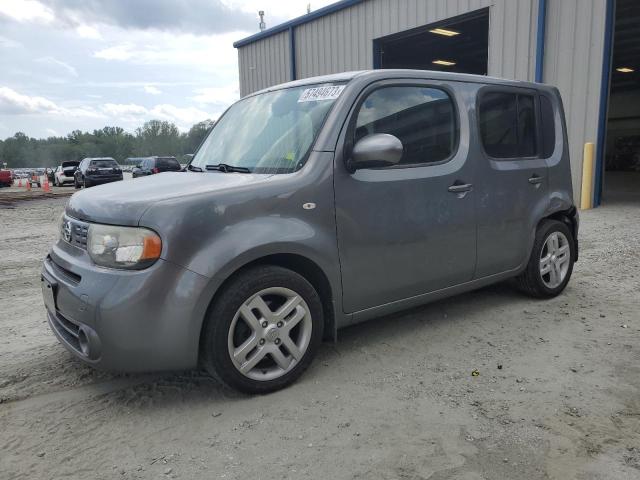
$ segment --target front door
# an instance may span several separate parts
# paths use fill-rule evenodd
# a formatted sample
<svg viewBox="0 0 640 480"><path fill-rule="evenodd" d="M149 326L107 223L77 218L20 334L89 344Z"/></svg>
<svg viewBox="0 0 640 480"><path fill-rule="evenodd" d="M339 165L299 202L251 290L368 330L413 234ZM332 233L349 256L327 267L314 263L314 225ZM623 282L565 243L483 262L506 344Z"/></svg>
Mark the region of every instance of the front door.
<svg viewBox="0 0 640 480"><path fill-rule="evenodd" d="M393 134L403 142L404 152L399 164L393 167L362 169L350 174L344 166L344 155L349 155L349 149L336 152L335 183L337 232L343 283L343 304L346 312L351 313L470 281L474 274L476 255L476 224L474 211L473 166L468 160L469 128L466 111L457 105L455 91L450 87L432 83L413 82L405 84L384 82L370 87L364 92L349 121L345 139L347 145L352 145L365 136L377 133Z"/></svg>

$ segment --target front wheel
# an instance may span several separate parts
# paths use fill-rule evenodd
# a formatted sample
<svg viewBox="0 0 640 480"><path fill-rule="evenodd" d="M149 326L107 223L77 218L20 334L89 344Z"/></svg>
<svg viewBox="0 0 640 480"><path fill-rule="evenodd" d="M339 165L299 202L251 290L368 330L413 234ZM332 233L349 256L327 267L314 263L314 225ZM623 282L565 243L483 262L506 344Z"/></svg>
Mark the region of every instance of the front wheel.
<svg viewBox="0 0 640 480"><path fill-rule="evenodd" d="M76 177L74 177L74 188L76 189L80 189L81 186L78 181Z"/></svg>
<svg viewBox="0 0 640 480"><path fill-rule="evenodd" d="M274 266L262 266L245 270L234 277L220 293L206 320L201 341L201 361L208 372L229 386L245 393L266 393L286 387L295 381L310 364L320 345L324 325L322 304L316 290L304 277L290 270Z"/></svg>
<svg viewBox="0 0 640 480"><path fill-rule="evenodd" d="M555 220L544 220L538 227L530 259L525 271L515 279L519 288L525 293L537 298L549 298L557 296L564 290L570 279L573 268L575 256L575 244L572 233L565 223Z"/></svg>
<svg viewBox="0 0 640 480"><path fill-rule="evenodd" d="M91 187L91 185L90 181L88 181L85 177L83 180L83 186L85 189Z"/></svg>

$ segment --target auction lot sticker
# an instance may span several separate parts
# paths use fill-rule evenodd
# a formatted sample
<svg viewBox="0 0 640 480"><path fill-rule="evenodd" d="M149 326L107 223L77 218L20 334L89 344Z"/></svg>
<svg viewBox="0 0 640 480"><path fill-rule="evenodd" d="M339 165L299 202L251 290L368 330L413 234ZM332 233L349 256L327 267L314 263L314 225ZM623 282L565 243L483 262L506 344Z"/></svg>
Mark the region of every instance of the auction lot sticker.
<svg viewBox="0 0 640 480"><path fill-rule="evenodd" d="M303 91L297 103L315 101L329 100L333 100L337 99L341 92L344 90L345 86L341 85L338 86L331 86L317 87L306 89Z"/></svg>

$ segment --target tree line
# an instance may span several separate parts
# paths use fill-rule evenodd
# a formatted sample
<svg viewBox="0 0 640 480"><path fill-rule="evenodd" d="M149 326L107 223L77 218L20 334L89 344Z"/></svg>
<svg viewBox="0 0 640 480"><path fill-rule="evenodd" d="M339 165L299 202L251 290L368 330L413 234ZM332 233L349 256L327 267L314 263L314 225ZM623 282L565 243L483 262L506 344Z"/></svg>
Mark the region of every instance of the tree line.
<svg viewBox="0 0 640 480"><path fill-rule="evenodd" d="M71 132L65 137L51 137L44 139L31 138L20 131L13 136L0 141L0 164L7 163L8 168L35 167L54 167L68 160L80 160L86 157L112 157L122 163L127 157L162 156L174 156L181 161L184 154L193 154L215 122L208 120L200 122L192 126L188 132L181 133L175 124L167 121L149 120L132 134L119 127L106 126L90 133L77 130Z"/></svg>

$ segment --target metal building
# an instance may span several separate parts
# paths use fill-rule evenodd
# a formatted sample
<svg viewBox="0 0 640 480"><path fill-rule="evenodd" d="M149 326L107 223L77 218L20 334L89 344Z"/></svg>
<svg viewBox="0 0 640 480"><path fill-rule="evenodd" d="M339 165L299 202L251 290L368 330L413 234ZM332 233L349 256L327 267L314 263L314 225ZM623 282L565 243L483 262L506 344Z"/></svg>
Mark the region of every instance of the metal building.
<svg viewBox="0 0 640 480"><path fill-rule="evenodd" d="M558 86L563 97L568 125L574 184L577 200L580 196L584 143L591 142L596 145L595 179L593 201L596 206L602 199L605 167L629 172L627 180L640 170L640 64L640 37L640 3L636 0L344 0L236 42L241 96L280 83L296 79L345 71L378 68L414 68L483 74L506 78L548 83ZM607 137L607 128L622 135ZM620 160L620 148L626 151L627 160Z"/></svg>

